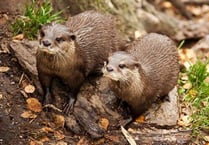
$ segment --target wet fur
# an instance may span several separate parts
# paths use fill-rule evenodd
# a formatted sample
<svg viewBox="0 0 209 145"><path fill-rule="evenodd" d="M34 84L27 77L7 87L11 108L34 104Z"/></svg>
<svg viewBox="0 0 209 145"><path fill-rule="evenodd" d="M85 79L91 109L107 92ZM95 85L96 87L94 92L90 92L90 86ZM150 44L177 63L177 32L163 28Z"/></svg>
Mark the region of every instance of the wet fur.
<svg viewBox="0 0 209 145"><path fill-rule="evenodd" d="M49 24L44 26L40 29L40 33L39 38L40 45L37 51L37 66L39 78L41 82L42 86L45 91L45 95L52 91L47 91L48 88L51 89L51 82L54 77L58 77L62 79L64 83L68 85L72 95L76 96L81 86L85 79L89 74L101 71L104 62L107 58L110 53L119 49L122 45L122 41L119 37L112 17L93 11L87 11L82 13L75 16L69 18L65 25L54 23ZM44 46L44 41L50 42L51 46ZM61 42L56 40L61 38Z"/></svg>
<svg viewBox="0 0 209 145"><path fill-rule="evenodd" d="M139 115L145 111L157 97L167 95L172 88L177 84L179 69L178 58L178 54L177 49L173 41L166 36L158 34L152 33L136 40L128 46L127 52L121 52L121 51L113 53L108 59L109 62L104 66L103 70L104 76L108 77L112 80L110 84L113 91L119 97L123 100L127 102L130 106L134 115ZM126 64L126 67L122 69L118 67L120 63L121 64ZM113 68L113 71L109 72L107 71L107 67Z"/></svg>

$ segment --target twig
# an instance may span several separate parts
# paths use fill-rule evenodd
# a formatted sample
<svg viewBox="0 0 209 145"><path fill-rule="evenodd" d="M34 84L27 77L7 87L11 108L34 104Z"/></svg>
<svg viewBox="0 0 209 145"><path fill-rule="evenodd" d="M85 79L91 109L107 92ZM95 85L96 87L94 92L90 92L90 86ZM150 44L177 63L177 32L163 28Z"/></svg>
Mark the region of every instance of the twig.
<svg viewBox="0 0 209 145"><path fill-rule="evenodd" d="M63 111L52 104L47 104L42 108L51 108L55 110L56 111L61 112Z"/></svg>
<svg viewBox="0 0 209 145"><path fill-rule="evenodd" d="M18 83L18 85L20 85L22 81L24 76L24 72L23 72Z"/></svg>
<svg viewBox="0 0 209 145"><path fill-rule="evenodd" d="M131 145L137 145L134 139L133 138L123 126L121 126L121 130L123 134L129 143Z"/></svg>

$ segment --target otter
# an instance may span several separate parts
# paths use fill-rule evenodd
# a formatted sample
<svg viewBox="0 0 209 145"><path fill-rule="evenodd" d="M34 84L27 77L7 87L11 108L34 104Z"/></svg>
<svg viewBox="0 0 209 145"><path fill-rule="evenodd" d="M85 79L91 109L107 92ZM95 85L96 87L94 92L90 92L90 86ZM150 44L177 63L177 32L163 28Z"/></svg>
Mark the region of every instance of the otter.
<svg viewBox="0 0 209 145"><path fill-rule="evenodd" d="M112 90L115 94L117 96L127 103L130 107L131 111L135 117L145 112L156 98L166 96L174 87L177 83L179 71L178 55L177 48L172 40L167 36L155 33L150 33L136 40L127 46L127 50L114 52L110 57L109 55L108 61L106 61L102 70L104 76L110 79L110 86Z"/></svg>
<svg viewBox="0 0 209 145"><path fill-rule="evenodd" d="M94 11L87 11L69 18L65 24L59 24L54 22L41 27L39 37L39 42L40 44L36 54L37 64L38 76L44 92L43 104L48 104L52 102L51 87L52 82L53 78L57 77L61 79L69 88L69 101L64 106L63 110L66 114L70 113L73 109L73 104L75 103L76 97L85 79L89 74L101 72L101 68L103 67L103 63L107 58L110 53L120 49L123 45L122 39L120 39L114 20L111 16L107 15Z"/></svg>

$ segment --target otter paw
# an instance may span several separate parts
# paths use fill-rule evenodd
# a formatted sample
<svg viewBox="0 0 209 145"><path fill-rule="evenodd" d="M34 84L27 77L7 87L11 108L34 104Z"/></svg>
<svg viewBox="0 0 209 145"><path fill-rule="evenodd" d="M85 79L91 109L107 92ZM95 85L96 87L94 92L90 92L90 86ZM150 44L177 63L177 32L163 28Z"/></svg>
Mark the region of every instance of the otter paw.
<svg viewBox="0 0 209 145"><path fill-rule="evenodd" d="M70 112L70 115L73 111L74 105L76 99L74 98L70 98L68 103L65 103L64 106L63 111L65 114L69 114Z"/></svg>

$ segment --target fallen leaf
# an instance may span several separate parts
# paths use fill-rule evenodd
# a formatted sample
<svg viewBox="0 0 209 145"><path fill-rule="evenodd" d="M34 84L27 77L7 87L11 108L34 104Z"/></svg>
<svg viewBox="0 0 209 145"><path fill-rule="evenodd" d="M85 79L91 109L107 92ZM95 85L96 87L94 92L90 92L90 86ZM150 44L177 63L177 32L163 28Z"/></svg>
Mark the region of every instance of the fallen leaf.
<svg viewBox="0 0 209 145"><path fill-rule="evenodd" d="M89 144L85 137L82 137L78 142L76 145L89 145Z"/></svg>
<svg viewBox="0 0 209 145"><path fill-rule="evenodd" d="M105 118L100 118L99 123L99 124L103 129L107 130L107 129L109 125L109 120Z"/></svg>
<svg viewBox="0 0 209 145"><path fill-rule="evenodd" d="M141 123L145 122L145 117L142 115L140 116L137 118L136 117L136 122Z"/></svg>
<svg viewBox="0 0 209 145"><path fill-rule="evenodd" d="M190 49L180 49L179 52L180 63L182 64L187 68L189 68L191 65L192 64L196 62L197 58L196 54L195 54L194 50Z"/></svg>
<svg viewBox="0 0 209 145"><path fill-rule="evenodd" d="M60 141L55 144L57 145L68 145L68 143L63 141Z"/></svg>
<svg viewBox="0 0 209 145"><path fill-rule="evenodd" d="M196 97L197 93L198 93L197 90L192 89L188 91L190 92L188 93L192 96L190 97Z"/></svg>
<svg viewBox="0 0 209 145"><path fill-rule="evenodd" d="M60 127L64 127L65 121L65 120L64 116L60 115L54 115L54 122L56 126L56 128Z"/></svg>
<svg viewBox="0 0 209 145"><path fill-rule="evenodd" d="M57 132L54 132L54 137L55 135L56 140L60 140L65 138L65 135L59 132L59 131L55 131Z"/></svg>
<svg viewBox="0 0 209 145"><path fill-rule="evenodd" d="M181 116L181 117L180 121L179 119L177 124L180 126L185 127L190 125L191 120L189 116L190 115L185 115Z"/></svg>
<svg viewBox="0 0 209 145"><path fill-rule="evenodd" d="M41 138L40 141L42 142L46 142L50 140L47 136L45 136Z"/></svg>
<svg viewBox="0 0 209 145"><path fill-rule="evenodd" d="M29 145L43 145L43 143L39 141L30 141Z"/></svg>
<svg viewBox="0 0 209 145"><path fill-rule="evenodd" d="M208 106L208 102L206 101L202 101L203 107L204 107Z"/></svg>
<svg viewBox="0 0 209 145"><path fill-rule="evenodd" d="M0 68L0 73L2 73L6 72L11 68L3 66L1 67Z"/></svg>
<svg viewBox="0 0 209 145"><path fill-rule="evenodd" d="M11 39L16 40L23 40L24 38L24 34L20 34L15 36Z"/></svg>
<svg viewBox="0 0 209 145"><path fill-rule="evenodd" d="M118 136L109 135L105 135L105 138L112 141L116 142L120 142L120 140Z"/></svg>
<svg viewBox="0 0 209 145"><path fill-rule="evenodd" d="M204 136L204 140L208 142L209 142L209 136ZM208 143L205 145L209 145L209 143Z"/></svg>
<svg viewBox="0 0 209 145"><path fill-rule="evenodd" d="M34 86L29 84L30 85L27 85L24 89L25 92L28 93L34 93L35 89L35 87Z"/></svg>
<svg viewBox="0 0 209 145"><path fill-rule="evenodd" d="M182 77L179 79L186 81L188 80L188 75L187 75L184 73Z"/></svg>
<svg viewBox="0 0 209 145"><path fill-rule="evenodd" d="M49 127L44 127L40 129L42 130L40 131L47 133L51 132L52 133L56 132L51 128Z"/></svg>
<svg viewBox="0 0 209 145"><path fill-rule="evenodd" d="M166 1L162 3L162 6L166 8L171 8L172 6L172 4L170 2Z"/></svg>
<svg viewBox="0 0 209 145"><path fill-rule="evenodd" d="M39 103L38 99L34 98L29 98L26 100L27 104L27 108L32 111L37 112L41 112L42 110L42 106L40 102Z"/></svg>
<svg viewBox="0 0 209 145"><path fill-rule="evenodd" d="M30 111L26 111L22 113L21 116L23 118L28 118L33 119L37 117L38 116Z"/></svg>
<svg viewBox="0 0 209 145"><path fill-rule="evenodd" d="M185 89L187 89L187 90L192 88L192 84L189 82L183 85L184 90Z"/></svg>
<svg viewBox="0 0 209 145"><path fill-rule="evenodd" d="M4 98L3 97L3 94L0 94L0 99Z"/></svg>

